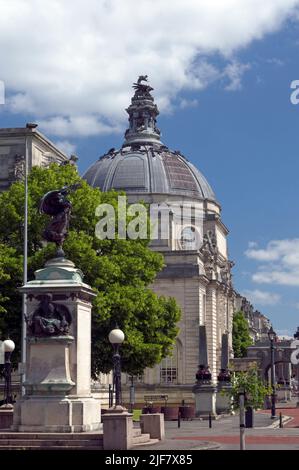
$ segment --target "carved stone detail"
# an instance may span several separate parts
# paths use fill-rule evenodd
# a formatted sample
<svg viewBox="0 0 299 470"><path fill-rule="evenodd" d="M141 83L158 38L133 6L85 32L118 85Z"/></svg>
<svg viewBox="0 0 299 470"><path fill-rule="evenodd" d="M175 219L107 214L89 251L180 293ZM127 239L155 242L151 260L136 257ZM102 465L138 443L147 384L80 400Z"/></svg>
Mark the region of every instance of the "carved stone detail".
<svg viewBox="0 0 299 470"><path fill-rule="evenodd" d="M31 336L59 336L68 334L72 319L70 311L65 305L52 302L53 298L51 294L39 295L40 303L38 307L30 316L27 320L28 332Z"/></svg>

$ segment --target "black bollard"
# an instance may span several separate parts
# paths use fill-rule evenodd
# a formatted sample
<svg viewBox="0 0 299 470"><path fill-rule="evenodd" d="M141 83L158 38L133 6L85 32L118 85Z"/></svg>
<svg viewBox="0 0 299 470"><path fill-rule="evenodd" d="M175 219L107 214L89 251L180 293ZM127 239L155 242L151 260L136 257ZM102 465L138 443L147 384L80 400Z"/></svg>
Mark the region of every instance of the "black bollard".
<svg viewBox="0 0 299 470"><path fill-rule="evenodd" d="M283 428L282 415L281 411L279 417L279 427L282 428Z"/></svg>
<svg viewBox="0 0 299 470"><path fill-rule="evenodd" d="M212 418L210 412L209 415L209 428L212 428Z"/></svg>
<svg viewBox="0 0 299 470"><path fill-rule="evenodd" d="M112 388L111 384L109 384L109 385L109 389L108 393L109 401L109 407L110 409L113 405L113 401Z"/></svg>
<svg viewBox="0 0 299 470"><path fill-rule="evenodd" d="M178 416L178 428L180 428L181 424L181 414L179 411Z"/></svg>

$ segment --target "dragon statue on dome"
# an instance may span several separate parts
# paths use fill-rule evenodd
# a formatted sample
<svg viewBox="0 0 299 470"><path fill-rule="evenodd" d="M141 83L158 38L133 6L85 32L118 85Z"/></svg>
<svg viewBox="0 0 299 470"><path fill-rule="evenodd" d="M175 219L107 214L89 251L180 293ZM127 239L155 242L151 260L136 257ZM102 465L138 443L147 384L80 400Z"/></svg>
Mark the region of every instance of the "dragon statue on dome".
<svg viewBox="0 0 299 470"><path fill-rule="evenodd" d="M145 94L145 95L150 93L153 89L150 85L144 84L141 82L148 82L148 76L146 75L140 75L136 83L133 83L133 87L136 91L137 93L141 92L139 93Z"/></svg>

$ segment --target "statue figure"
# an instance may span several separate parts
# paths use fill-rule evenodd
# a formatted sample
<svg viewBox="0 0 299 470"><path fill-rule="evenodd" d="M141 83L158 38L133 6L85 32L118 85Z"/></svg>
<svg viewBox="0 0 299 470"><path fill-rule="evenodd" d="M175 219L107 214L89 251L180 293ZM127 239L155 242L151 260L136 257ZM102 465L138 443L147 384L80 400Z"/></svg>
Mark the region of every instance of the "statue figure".
<svg viewBox="0 0 299 470"><path fill-rule="evenodd" d="M149 82L148 81L148 76L146 75L140 75L137 81L138 82L133 84L133 87L136 91L136 93L140 92L141 93L147 95L154 89L150 86L145 84L140 83L143 81Z"/></svg>
<svg viewBox="0 0 299 470"><path fill-rule="evenodd" d="M62 245L66 238L68 233L69 223L72 205L70 201L66 198L70 191L75 190L80 187L80 183L69 186L65 186L61 189L51 191L45 194L41 200L39 209L41 214L42 213L52 216L52 218L49 224L43 232L43 236L47 241L56 243L57 249L56 257L63 257L64 253Z"/></svg>
<svg viewBox="0 0 299 470"><path fill-rule="evenodd" d="M200 252L204 255L208 257L211 256L216 256L218 253L217 242L215 234L210 230L204 235L203 239L203 243L201 249L200 247Z"/></svg>
<svg viewBox="0 0 299 470"><path fill-rule="evenodd" d="M52 336L65 335L69 333L69 328L72 321L71 315L67 307L61 304L53 303L51 294L44 294L46 295L40 296L41 300L38 307L27 320L28 328L31 335L36 336Z"/></svg>

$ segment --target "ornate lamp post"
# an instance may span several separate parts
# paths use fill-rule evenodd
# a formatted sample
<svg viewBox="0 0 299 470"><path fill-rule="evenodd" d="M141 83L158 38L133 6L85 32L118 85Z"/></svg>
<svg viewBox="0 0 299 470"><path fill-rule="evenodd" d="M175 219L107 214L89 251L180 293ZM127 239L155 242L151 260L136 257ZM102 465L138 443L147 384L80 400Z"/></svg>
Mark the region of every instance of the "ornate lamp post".
<svg viewBox="0 0 299 470"><path fill-rule="evenodd" d="M276 333L274 331L272 325L269 331L268 330L268 335L270 343L271 363L271 385L272 389L271 398L271 419L272 419L276 418L276 402L275 385L275 381L274 360L274 341L276 337Z"/></svg>
<svg viewBox="0 0 299 470"><path fill-rule="evenodd" d="M115 388L115 406L121 405L121 363L119 351L119 347L123 342L125 338L124 332L117 327L109 333L109 340L114 349L113 360L114 369L113 367L113 381Z"/></svg>
<svg viewBox="0 0 299 470"><path fill-rule="evenodd" d="M4 352L5 356L4 371L5 386L4 397L4 406L8 407L8 405L12 405L12 401L11 376L12 369L11 364L11 355L15 348L15 344L12 340L8 339L4 341Z"/></svg>

